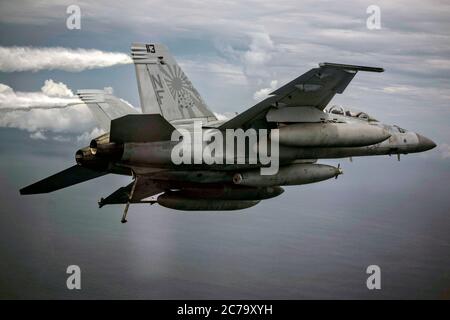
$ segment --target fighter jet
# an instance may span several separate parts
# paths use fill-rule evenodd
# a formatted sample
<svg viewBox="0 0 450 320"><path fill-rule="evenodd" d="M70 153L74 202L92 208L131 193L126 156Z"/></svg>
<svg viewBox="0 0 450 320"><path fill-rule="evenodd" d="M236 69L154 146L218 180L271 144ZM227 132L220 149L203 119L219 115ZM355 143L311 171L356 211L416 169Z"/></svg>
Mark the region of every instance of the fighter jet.
<svg viewBox="0 0 450 320"><path fill-rule="evenodd" d="M130 204L151 203L177 210L212 211L240 210L257 205L262 200L277 197L284 191L282 186L307 184L338 177L342 172L342 168L316 163L320 159L349 158L362 156L395 155L422 152L433 148L437 145L431 140L419 134L396 126L381 123L367 113L354 111L340 106L327 106L336 94L342 94L347 86L358 72L383 72L383 68L331 63L323 63L270 93L267 98L229 120L219 120L208 106L164 45L136 43L132 45L131 52L135 68L142 112L109 93L101 90L80 90L77 94L89 108L106 133L92 140L90 145L75 152L75 166L19 190L22 195L48 193L108 174L128 175L132 178L131 183L100 199L99 207L115 204L125 204L121 222L125 223ZM185 154L179 143L203 147L213 140L226 149L231 144L231 151L239 149L234 144L236 136L225 134L229 132L244 133L243 152L213 152L208 156L216 161L207 161L200 152L200 159L193 154ZM267 157L278 163L275 172L262 174L269 165ZM174 155L190 161L174 162ZM258 133L254 140L248 132ZM251 150L259 150L255 157ZM191 140L185 132L194 135Z"/></svg>

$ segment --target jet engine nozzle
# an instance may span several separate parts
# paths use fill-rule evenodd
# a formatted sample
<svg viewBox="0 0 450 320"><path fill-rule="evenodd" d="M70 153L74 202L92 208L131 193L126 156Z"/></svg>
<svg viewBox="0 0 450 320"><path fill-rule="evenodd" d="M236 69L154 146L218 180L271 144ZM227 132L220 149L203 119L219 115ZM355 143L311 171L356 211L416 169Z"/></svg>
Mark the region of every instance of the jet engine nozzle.
<svg viewBox="0 0 450 320"><path fill-rule="evenodd" d="M96 155L97 151L98 144L96 140L94 139L92 140L91 141L89 147L90 148L90 152L94 155Z"/></svg>
<svg viewBox="0 0 450 320"><path fill-rule="evenodd" d="M108 162L110 161L95 156L91 151L89 147L84 147L86 148L79 149L75 154L75 160L78 165L96 170L102 170L107 168L108 166Z"/></svg>
<svg viewBox="0 0 450 320"><path fill-rule="evenodd" d="M233 177L233 183L236 184L240 184L242 182L243 178L241 174L240 173L236 173Z"/></svg>
<svg viewBox="0 0 450 320"><path fill-rule="evenodd" d="M123 153L124 148L122 144L112 142L100 143L96 140L98 139L93 139L90 143L89 148L92 155L103 158L108 158L112 160L120 159Z"/></svg>

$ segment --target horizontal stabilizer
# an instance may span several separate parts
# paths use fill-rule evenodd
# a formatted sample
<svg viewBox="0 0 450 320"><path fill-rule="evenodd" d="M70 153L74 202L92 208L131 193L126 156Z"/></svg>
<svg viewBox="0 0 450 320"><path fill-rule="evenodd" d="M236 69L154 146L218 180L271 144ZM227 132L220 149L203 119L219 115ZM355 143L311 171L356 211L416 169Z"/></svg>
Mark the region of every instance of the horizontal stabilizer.
<svg viewBox="0 0 450 320"><path fill-rule="evenodd" d="M75 165L62 171L42 180L21 189L20 194L24 195L33 194L48 193L71 186L79 183L99 177L104 175L108 172L102 172L94 171L90 169L83 167L79 165Z"/></svg>
<svg viewBox="0 0 450 320"><path fill-rule="evenodd" d="M128 114L139 114L140 112L124 100L114 96L106 90L99 90L87 89L85 90L78 90L77 94L82 101L86 104L100 127L102 129L106 132L110 131L110 121Z"/></svg>
<svg viewBox="0 0 450 320"><path fill-rule="evenodd" d="M172 125L159 114L136 114L134 115L127 115L111 121L110 141L118 143L135 142L150 142L171 140L172 131L176 130Z"/></svg>

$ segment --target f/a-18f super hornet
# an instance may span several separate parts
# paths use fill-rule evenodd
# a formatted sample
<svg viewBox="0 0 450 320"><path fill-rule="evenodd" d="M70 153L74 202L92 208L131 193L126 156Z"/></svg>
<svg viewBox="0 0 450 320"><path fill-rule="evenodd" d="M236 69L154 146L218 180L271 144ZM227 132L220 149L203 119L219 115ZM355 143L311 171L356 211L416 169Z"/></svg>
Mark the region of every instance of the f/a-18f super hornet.
<svg viewBox="0 0 450 320"><path fill-rule="evenodd" d="M112 204L126 204L122 221L126 223L126 216L130 203L155 203L177 210L238 210L254 206L264 199L276 197L284 191L282 186L307 184L334 178L342 173L341 168L317 163L318 159L381 155L396 155L420 152L435 148L435 143L422 135L391 125L383 124L364 112L354 112L338 106L326 108L336 93L341 94L359 71L384 72L382 68L330 63L323 63L274 91L264 100L229 120L219 120L206 104L166 47L160 44L132 44L132 55L136 72L142 112L109 93L101 90L78 90L78 95L89 108L106 133L92 140L90 145L77 151L75 155L76 165L20 190L21 194L47 193L108 174L130 175L133 181L99 201L99 207ZM244 134L244 153L221 153L216 151L213 155L216 161L212 163L203 160L201 152L199 161L177 163L174 159L174 147L179 149L180 141L189 140L184 133L174 141L174 133L185 131L192 133L194 137L188 144L195 145L195 135L210 136L225 146L231 143L233 152L235 136L224 134L231 130L242 133L252 130L259 133L255 140ZM272 149L277 142L277 171L270 174L263 174L262 170L269 165L259 152L256 161L248 161L252 150L266 144L265 149ZM183 149L175 152L178 156L186 156ZM199 143L203 147L209 141L202 139ZM192 159L195 155L190 154L185 158ZM217 140L222 133L225 138Z"/></svg>

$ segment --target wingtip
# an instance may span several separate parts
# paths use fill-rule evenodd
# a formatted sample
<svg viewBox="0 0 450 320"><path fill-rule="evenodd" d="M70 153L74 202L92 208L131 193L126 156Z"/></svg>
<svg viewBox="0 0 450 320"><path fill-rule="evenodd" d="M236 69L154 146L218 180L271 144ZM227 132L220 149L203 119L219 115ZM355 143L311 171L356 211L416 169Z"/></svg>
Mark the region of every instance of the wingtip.
<svg viewBox="0 0 450 320"><path fill-rule="evenodd" d="M384 72L384 69L380 67L361 66L359 65L340 64L336 63L322 62L323 63L319 63L319 67L326 67L342 69L353 70L358 71L377 72Z"/></svg>
<svg viewBox="0 0 450 320"><path fill-rule="evenodd" d="M46 193L45 190L43 193L42 190L38 190L33 186L35 185L29 185L31 186L24 187L19 190L20 195L31 195L35 194Z"/></svg>
<svg viewBox="0 0 450 320"><path fill-rule="evenodd" d="M25 188L21 188L19 191L20 195L29 195L34 193L27 187L23 187Z"/></svg>

